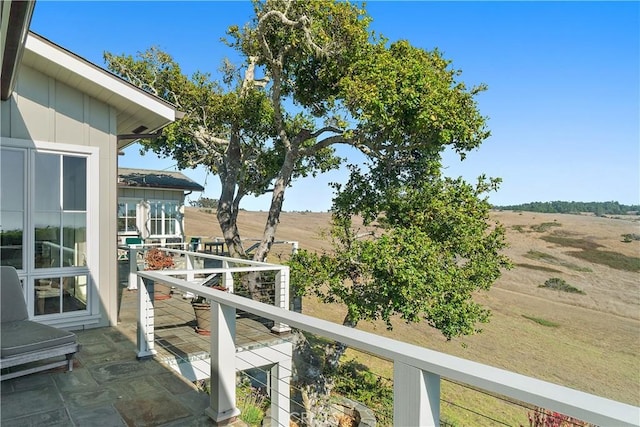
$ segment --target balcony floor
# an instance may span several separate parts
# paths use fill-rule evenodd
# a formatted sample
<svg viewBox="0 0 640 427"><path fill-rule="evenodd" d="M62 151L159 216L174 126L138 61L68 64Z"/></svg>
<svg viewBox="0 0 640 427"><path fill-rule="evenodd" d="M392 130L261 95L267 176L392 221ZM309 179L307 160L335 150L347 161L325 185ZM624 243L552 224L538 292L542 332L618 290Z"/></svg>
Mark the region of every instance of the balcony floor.
<svg viewBox="0 0 640 427"><path fill-rule="evenodd" d="M163 314L157 318L156 335L158 354L154 359L138 361L136 357L136 319L137 291L130 292L124 289L121 294L119 326L77 331L82 350L76 355L73 372L65 372L59 369L3 381L0 385L0 423L3 427L26 426L209 426L214 424L203 412L209 403L209 396L168 366L177 354L187 358L208 351L208 341L196 334L192 325L193 316L175 307L186 304L179 296L157 303L158 310L163 307ZM283 339L270 333L266 327L255 321L238 320L237 339L239 347L243 346L241 336L248 340L244 345L263 345Z"/></svg>

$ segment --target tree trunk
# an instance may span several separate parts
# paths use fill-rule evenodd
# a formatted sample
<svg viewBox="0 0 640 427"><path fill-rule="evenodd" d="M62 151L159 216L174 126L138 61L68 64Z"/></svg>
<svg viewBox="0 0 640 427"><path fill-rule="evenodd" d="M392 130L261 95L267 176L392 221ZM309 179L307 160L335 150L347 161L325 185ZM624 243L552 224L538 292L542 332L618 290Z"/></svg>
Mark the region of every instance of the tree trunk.
<svg viewBox="0 0 640 427"><path fill-rule="evenodd" d="M253 256L254 260L263 262L265 261L274 241L284 200L285 191L290 182L293 171L296 154L292 151L288 151L285 156L284 162L279 175L275 182L272 197L270 208L263 235L261 242Z"/></svg>
<svg viewBox="0 0 640 427"><path fill-rule="evenodd" d="M339 365L340 360L346 351L348 347L346 344L340 342L336 342L332 345L328 345L325 351L325 365L329 370L331 372L335 372ZM357 322L353 322L347 313L343 321L343 325L351 328L355 328L357 326Z"/></svg>
<svg viewBox="0 0 640 427"><path fill-rule="evenodd" d="M240 173L241 151L239 138L236 132L232 132L227 151L226 159L221 166L219 176L222 188L217 210L217 219L224 238L230 253L232 257L244 258L245 254L237 226L238 207L241 194L236 194L238 186L238 178Z"/></svg>

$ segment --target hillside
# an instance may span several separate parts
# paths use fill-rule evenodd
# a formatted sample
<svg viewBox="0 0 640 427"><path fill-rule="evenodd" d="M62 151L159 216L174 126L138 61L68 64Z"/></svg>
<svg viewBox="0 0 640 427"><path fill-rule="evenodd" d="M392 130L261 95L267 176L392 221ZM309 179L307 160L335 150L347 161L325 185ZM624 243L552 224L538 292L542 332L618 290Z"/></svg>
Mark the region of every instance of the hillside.
<svg viewBox="0 0 640 427"><path fill-rule="evenodd" d="M492 319L481 334L446 342L440 333L424 325L408 325L398 322L392 331L387 331L383 324L360 324L359 328L444 352L640 406L640 263L640 241L623 242L622 234L640 234L640 223L637 216L616 219L591 216L502 211L492 212L492 219L499 221L505 226L510 246L506 252L515 264L514 269L505 273L489 292L477 295L477 299L492 310ZM326 213L282 213L277 239L299 241L300 247L312 250L329 249L328 243L320 237L320 232L328 227L330 215ZM221 234L214 214L188 208L186 212L186 234L212 237ZM259 237L267 214L262 212L240 212L239 225L243 237ZM344 311L340 306L328 307L306 298L303 305L305 313L341 323ZM561 278L585 294L568 293L538 287L551 277ZM276 253L287 254L291 247L280 246Z"/></svg>

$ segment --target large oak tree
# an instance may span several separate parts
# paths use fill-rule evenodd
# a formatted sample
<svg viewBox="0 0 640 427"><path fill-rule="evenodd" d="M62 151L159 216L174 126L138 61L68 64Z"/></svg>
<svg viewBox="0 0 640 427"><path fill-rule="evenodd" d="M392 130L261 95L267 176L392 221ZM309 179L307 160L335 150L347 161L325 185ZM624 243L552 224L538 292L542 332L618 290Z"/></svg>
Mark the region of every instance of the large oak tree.
<svg viewBox="0 0 640 427"><path fill-rule="evenodd" d="M334 149L338 143L355 147L371 159L403 159L408 152L433 157L449 146L461 154L478 146L489 134L485 127L485 118L479 113L474 97L484 87L468 88L458 80L459 73L437 50L429 51L412 46L408 41L391 42L369 30L370 19L362 7L344 1L268 1L254 3L255 15L247 25L229 27L226 44L237 51L243 61L238 67L224 60L221 78L215 81L209 73L200 72L187 77L168 53L152 48L135 56L106 53L105 58L110 69L139 86L174 103L186 116L164 129L157 139L142 140L143 149L176 159L181 169L203 165L220 178L221 188L216 217L232 255L243 256L244 250L237 226L237 216L244 196L271 193L271 203L260 246L254 251L254 259L264 261L273 243L286 191L296 179L337 168L346 160L336 156Z"/></svg>
<svg viewBox="0 0 640 427"><path fill-rule="evenodd" d="M292 283L300 294L313 293L325 302L342 302L347 309L343 324L354 327L361 321L384 320L390 328L395 319L411 322L423 321L440 330L447 339L477 331L477 324L488 320L488 311L473 301L474 292L488 289L510 263L500 252L505 244L503 227L489 222L489 204L484 193L496 188L498 181L480 177L476 186L441 176L441 153L449 147L463 157L490 136L474 98L485 86L469 88L459 79L460 74L440 52L415 47L405 40L392 42L370 31L370 20L363 7L340 1L319 0L311 1L268 0L254 3L255 15L247 25L229 27L226 43L244 59L238 67L225 60L219 81L202 71L187 77L169 54L153 48L136 56L105 54L110 69L146 89L174 103L186 116L164 129L158 138L142 141L144 149L175 158L182 169L204 164L220 179L221 191L217 207L217 220L233 256L245 256L236 219L244 196L271 193L271 203L260 245L253 258L264 261L273 243L286 191L298 178L335 169L348 161L337 156L334 148L340 143L360 150L368 161L363 167L351 166L349 182L335 186L333 238L335 245L332 253L316 254L303 251L291 261ZM338 343L326 347L321 361L309 352L309 345L301 345L296 353L299 384L307 410L320 404L333 385L329 375L336 367L346 347ZM351 227L351 217L360 214L374 232L362 237ZM318 418L312 424L324 423Z"/></svg>

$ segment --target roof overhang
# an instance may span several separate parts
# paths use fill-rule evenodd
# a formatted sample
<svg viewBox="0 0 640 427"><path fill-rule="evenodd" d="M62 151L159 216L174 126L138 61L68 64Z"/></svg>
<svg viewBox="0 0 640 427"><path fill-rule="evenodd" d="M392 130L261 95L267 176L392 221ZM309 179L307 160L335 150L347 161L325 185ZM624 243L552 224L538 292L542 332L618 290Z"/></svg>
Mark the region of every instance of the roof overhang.
<svg viewBox="0 0 640 427"><path fill-rule="evenodd" d="M19 66L31 19L35 5L35 1L18 1L2 0L0 7L0 72L2 77L0 80L0 99L4 101L10 97L15 85L17 70Z"/></svg>
<svg viewBox="0 0 640 427"><path fill-rule="evenodd" d="M171 104L156 96L146 92L104 69L59 46L39 35L30 31L27 36L22 63L36 70L114 107L117 113L117 135L125 134L140 133L142 138L146 134L152 133L171 123L176 120L176 108ZM118 150L130 144L133 140L118 140Z"/></svg>

